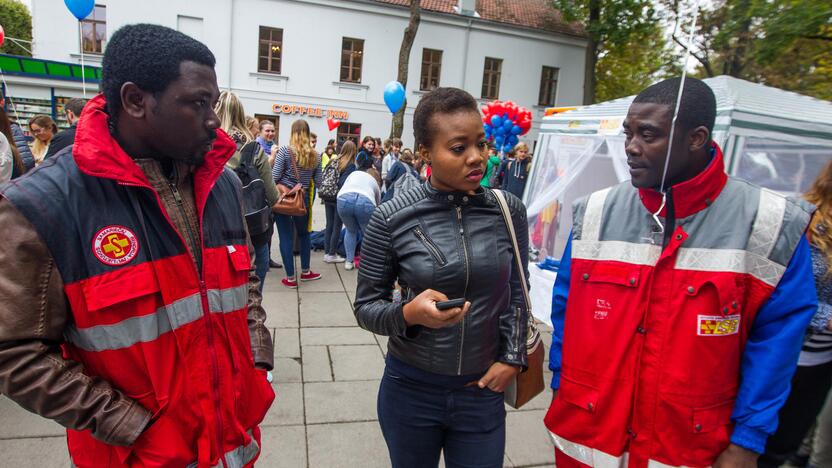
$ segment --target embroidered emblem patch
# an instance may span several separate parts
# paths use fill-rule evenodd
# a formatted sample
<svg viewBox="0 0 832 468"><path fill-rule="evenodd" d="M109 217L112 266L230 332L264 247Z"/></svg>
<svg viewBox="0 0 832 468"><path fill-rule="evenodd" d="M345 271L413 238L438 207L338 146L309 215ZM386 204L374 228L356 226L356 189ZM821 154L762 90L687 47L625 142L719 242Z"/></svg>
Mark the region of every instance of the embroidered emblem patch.
<svg viewBox="0 0 832 468"><path fill-rule="evenodd" d="M97 259L103 263L110 266L119 266L127 263L134 259L138 252L139 248L138 240L135 234L130 230L121 226L109 226L102 229L94 236L92 248Z"/></svg>
<svg viewBox="0 0 832 468"><path fill-rule="evenodd" d="M739 330L741 315L713 316L698 315L698 327L697 334L700 336L721 336L737 334Z"/></svg>

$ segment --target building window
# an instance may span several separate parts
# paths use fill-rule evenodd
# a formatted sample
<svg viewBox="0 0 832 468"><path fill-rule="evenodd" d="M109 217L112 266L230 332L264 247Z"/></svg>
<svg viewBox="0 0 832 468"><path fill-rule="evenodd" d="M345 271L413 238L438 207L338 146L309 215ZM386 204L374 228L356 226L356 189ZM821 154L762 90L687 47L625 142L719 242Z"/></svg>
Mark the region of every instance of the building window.
<svg viewBox="0 0 832 468"><path fill-rule="evenodd" d="M341 122L337 131L337 138L336 143L338 151L340 151L344 143L349 140L353 141L357 147L360 146L361 136L361 129L362 125L359 123Z"/></svg>
<svg viewBox="0 0 832 468"><path fill-rule="evenodd" d="M440 79L442 56L443 52L444 51L424 48L423 51L421 75L420 90L429 91L439 87Z"/></svg>
<svg viewBox="0 0 832 468"><path fill-rule="evenodd" d="M501 59L486 57L485 59L481 98L485 99L499 99L499 94L502 60Z"/></svg>
<svg viewBox="0 0 832 468"><path fill-rule="evenodd" d="M96 4L91 14L81 22L82 42L81 46L84 53L95 53L99 54L103 53L104 47L106 43L106 6Z"/></svg>
<svg viewBox="0 0 832 468"><path fill-rule="evenodd" d="M541 106L554 106L556 101L558 76L559 72L558 68L546 66L543 66L541 78L538 104Z"/></svg>
<svg viewBox="0 0 832 468"><path fill-rule="evenodd" d="M279 126L280 120L279 116L272 115L258 114L253 115L258 122L267 121L271 122L274 126L275 130L275 134L274 143L277 144L279 136Z"/></svg>
<svg viewBox="0 0 832 468"><path fill-rule="evenodd" d="M361 76L363 57L363 52L364 40L343 37L340 81L344 82L361 83Z"/></svg>
<svg viewBox="0 0 832 468"><path fill-rule="evenodd" d="M259 33L258 68L259 72L273 73L280 74L282 61L282 49L283 29L260 26Z"/></svg>

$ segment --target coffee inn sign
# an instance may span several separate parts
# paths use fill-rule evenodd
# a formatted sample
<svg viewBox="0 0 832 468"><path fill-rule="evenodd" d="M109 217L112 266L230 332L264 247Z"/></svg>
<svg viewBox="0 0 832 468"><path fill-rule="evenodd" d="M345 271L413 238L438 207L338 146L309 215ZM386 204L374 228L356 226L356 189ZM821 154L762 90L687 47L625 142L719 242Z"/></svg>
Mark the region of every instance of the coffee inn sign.
<svg viewBox="0 0 832 468"><path fill-rule="evenodd" d="M309 117L315 117L333 119L348 120L349 116L349 112L347 111L334 109L325 109L321 107L274 103L272 109L275 114L296 114L305 115Z"/></svg>

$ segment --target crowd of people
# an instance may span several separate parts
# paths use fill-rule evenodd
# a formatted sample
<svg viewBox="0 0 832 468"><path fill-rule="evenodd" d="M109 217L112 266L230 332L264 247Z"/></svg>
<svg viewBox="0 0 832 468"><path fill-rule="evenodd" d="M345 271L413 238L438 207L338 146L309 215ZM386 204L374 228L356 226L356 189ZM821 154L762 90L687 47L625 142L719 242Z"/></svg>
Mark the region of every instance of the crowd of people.
<svg viewBox="0 0 832 468"><path fill-rule="evenodd" d="M322 278L310 268L312 212L322 203L325 218L324 261L359 271L353 311L359 327L390 338L376 407L380 426L394 467L436 467L442 454L446 466L502 467L506 440L506 393L524 374L543 371L531 361L527 212L521 200L530 171L529 147L521 142L504 156L488 145L477 100L461 88L439 88L421 96L412 120L417 145L410 150L397 138L329 141L321 153L306 120L294 120L287 145L277 144L274 123L247 117L238 96L218 89L214 55L204 44L170 28L148 24L124 26L112 35L103 59L102 93L88 102L71 100L65 110L70 127L58 133L53 119L41 115L28 122L31 144L0 106L0 210L0 391L23 407L65 425L73 466L253 466L261 450L260 424L273 401L274 346L262 304L262 288L270 268L283 267L285 288ZM631 180L579 199L552 295L553 336L549 347L553 397L540 430L549 430L558 467L656 467L773 468L804 455L813 468L831 466L832 294L829 279L832 256L832 163L821 173L804 200L788 198L727 175L720 147L712 138L717 105L712 90L701 80L675 78L647 87L634 100L623 123ZM281 265L269 257L276 227Z"/></svg>

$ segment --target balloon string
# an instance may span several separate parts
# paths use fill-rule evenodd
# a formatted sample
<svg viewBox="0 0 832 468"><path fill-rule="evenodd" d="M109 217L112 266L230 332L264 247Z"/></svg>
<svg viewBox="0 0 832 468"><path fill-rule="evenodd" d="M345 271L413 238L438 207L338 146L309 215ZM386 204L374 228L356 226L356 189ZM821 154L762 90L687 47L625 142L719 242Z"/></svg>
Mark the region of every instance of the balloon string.
<svg viewBox="0 0 832 468"><path fill-rule="evenodd" d="M9 88L5 78L5 74L3 72L1 67L0 70L0 77L3 83L6 96L3 97L9 97L16 119L16 121L19 125L20 121L20 117L17 110L15 101L9 96Z"/></svg>
<svg viewBox="0 0 832 468"><path fill-rule="evenodd" d="M698 0L692 13L692 22L686 48L686 51L683 62L683 70L678 93L671 124L670 135L660 187L662 195L662 201L660 206L657 211L653 213L652 217L657 224L662 234L664 233L665 227L659 216L666 205L667 194L666 179L671 156L676 124L683 92L687 71L687 63L691 55L691 51L694 37L701 0Z"/></svg>
<svg viewBox="0 0 832 468"><path fill-rule="evenodd" d="M82 75L82 88L83 96L86 100L87 95L86 94L85 69L84 54L83 32L82 31L81 22L79 19L78 24L80 47L81 63Z"/></svg>

